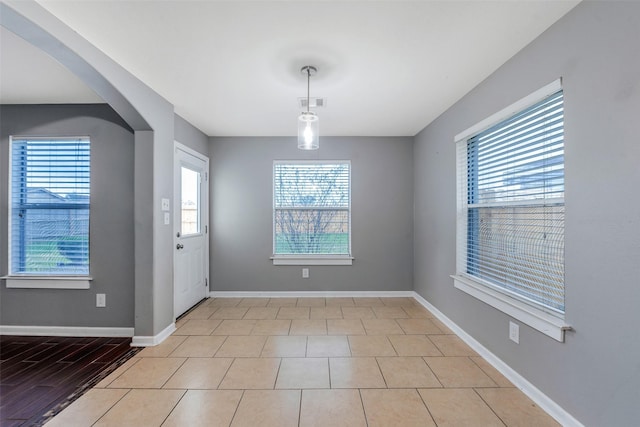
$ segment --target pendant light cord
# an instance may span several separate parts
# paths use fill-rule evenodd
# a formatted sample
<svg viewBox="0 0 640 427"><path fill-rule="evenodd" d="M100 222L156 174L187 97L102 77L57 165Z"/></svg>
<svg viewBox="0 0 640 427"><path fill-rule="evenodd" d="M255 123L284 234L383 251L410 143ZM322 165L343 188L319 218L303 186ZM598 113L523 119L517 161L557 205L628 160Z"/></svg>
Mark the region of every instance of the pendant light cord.
<svg viewBox="0 0 640 427"><path fill-rule="evenodd" d="M310 68L307 68L308 81L307 88L307 113L311 112L310 111L309 109L310 107Z"/></svg>

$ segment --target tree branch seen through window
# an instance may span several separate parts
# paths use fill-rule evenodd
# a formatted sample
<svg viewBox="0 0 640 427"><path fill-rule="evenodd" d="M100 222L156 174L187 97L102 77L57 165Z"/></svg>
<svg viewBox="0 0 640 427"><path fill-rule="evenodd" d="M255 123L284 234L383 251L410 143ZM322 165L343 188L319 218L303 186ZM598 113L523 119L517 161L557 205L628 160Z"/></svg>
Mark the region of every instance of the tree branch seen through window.
<svg viewBox="0 0 640 427"><path fill-rule="evenodd" d="M350 199L350 166L347 162L291 164L277 162L274 166L274 254L293 254L350 255Z"/></svg>

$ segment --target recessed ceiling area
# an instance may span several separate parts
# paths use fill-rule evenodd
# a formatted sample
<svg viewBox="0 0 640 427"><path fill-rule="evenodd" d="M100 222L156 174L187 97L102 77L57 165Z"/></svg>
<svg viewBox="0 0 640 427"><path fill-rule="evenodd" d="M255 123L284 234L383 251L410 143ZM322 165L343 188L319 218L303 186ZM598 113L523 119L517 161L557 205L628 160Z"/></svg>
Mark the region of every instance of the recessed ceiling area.
<svg viewBox="0 0 640 427"><path fill-rule="evenodd" d="M413 136L576 5L575 1L159 1L72 1L42 0L40 4L175 106L175 112L210 136L295 136L300 97L306 97L306 77L299 72L302 65L315 65L319 72L311 79L311 96L326 98L326 107L321 109L321 136ZM97 96L57 62L3 28L1 35L0 97L2 103L69 103L102 102Z"/></svg>

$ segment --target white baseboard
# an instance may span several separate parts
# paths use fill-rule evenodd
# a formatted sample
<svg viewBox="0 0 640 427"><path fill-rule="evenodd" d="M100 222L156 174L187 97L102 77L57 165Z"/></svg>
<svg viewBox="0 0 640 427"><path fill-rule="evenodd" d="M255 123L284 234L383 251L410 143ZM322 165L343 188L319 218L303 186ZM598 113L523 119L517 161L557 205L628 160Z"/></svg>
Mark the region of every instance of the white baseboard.
<svg viewBox="0 0 640 427"><path fill-rule="evenodd" d="M509 380L519 389L545 411L563 426L568 427L584 427L582 424L555 402L491 352L447 317L419 294L414 292L414 298L422 305L432 313L474 350Z"/></svg>
<svg viewBox="0 0 640 427"><path fill-rule="evenodd" d="M134 333L134 328L109 327L77 327L55 326L28 326L0 325L0 335L13 335L36 336L55 336L78 337L133 337Z"/></svg>
<svg viewBox="0 0 640 427"><path fill-rule="evenodd" d="M265 298L293 298L316 297L414 297L415 291L283 291L261 292L255 292L249 291L245 292L227 291L213 291L208 294L212 298L254 298L258 297Z"/></svg>
<svg viewBox="0 0 640 427"><path fill-rule="evenodd" d="M145 347L154 346L160 344L176 330L175 322L170 324L162 331L154 336L133 336L131 346L134 347Z"/></svg>

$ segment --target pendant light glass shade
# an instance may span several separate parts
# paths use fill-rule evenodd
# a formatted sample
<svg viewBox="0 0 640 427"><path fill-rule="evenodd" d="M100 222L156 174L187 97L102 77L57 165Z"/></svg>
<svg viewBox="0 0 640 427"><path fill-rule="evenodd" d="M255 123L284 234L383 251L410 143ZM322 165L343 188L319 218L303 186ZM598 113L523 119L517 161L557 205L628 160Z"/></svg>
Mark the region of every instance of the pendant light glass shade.
<svg viewBox="0 0 640 427"><path fill-rule="evenodd" d="M298 118L298 148L305 150L314 150L319 148L319 120L317 115L312 112L302 112Z"/></svg>
<svg viewBox="0 0 640 427"><path fill-rule="evenodd" d="M301 72L307 75L307 111L300 114L298 118L298 148L305 150L315 150L319 148L319 117L313 112L309 112L310 102L310 77L316 73L317 71L316 67L307 65L307 66L302 67Z"/></svg>

